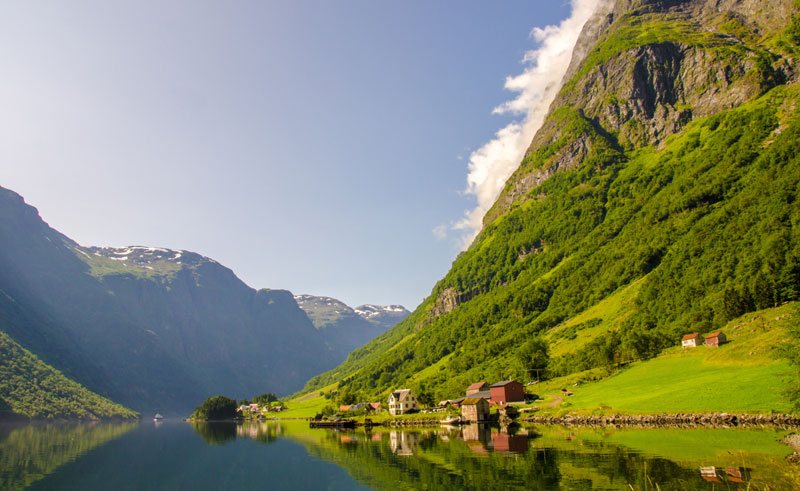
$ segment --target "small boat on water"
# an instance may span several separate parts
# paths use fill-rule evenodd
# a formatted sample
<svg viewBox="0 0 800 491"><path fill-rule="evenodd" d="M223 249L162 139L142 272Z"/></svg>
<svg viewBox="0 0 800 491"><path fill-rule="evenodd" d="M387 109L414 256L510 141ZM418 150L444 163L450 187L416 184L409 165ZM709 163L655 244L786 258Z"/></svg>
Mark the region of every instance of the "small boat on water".
<svg viewBox="0 0 800 491"><path fill-rule="evenodd" d="M156 422L162 421L163 417L160 413L156 413L153 420Z"/></svg>
<svg viewBox="0 0 800 491"><path fill-rule="evenodd" d="M455 426L459 425L464 424L464 422L459 415L457 417L442 419L444 420L440 420L440 425L449 426Z"/></svg>

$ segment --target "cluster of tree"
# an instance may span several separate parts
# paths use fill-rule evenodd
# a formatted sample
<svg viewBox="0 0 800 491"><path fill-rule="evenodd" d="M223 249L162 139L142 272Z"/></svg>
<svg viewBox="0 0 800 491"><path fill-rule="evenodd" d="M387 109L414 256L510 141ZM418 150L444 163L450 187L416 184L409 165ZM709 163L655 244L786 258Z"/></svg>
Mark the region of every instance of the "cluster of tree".
<svg viewBox="0 0 800 491"><path fill-rule="evenodd" d="M244 399L239 401L239 405L257 404L265 406L269 406L271 403L279 401L279 398L273 393L265 393L255 397L251 399Z"/></svg>
<svg viewBox="0 0 800 491"><path fill-rule="evenodd" d="M192 419L199 420L227 420L235 418L238 406L236 400L221 395L208 398L201 405L197 407L192 415Z"/></svg>

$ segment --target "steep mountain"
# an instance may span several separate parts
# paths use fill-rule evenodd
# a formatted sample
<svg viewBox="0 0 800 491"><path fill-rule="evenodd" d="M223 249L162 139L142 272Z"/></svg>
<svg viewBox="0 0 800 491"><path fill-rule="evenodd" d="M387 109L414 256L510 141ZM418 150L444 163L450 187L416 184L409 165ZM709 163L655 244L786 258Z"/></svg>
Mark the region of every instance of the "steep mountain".
<svg viewBox="0 0 800 491"><path fill-rule="evenodd" d="M265 392L286 393L296 390L311 376L333 366L339 360L287 290L253 290L237 278L232 271L213 260L191 252L142 247L112 248L85 248L49 227L19 195L0 187L0 329L20 345L91 390L140 411L187 411L210 395L223 393L237 398Z"/></svg>
<svg viewBox="0 0 800 491"><path fill-rule="evenodd" d="M309 317L314 325L320 332L331 347L341 355L341 362L352 350L362 346L374 338L390 329L408 315L410 311L399 305L382 306L374 305L362 305L353 309L335 298L306 295L294 295L298 305Z"/></svg>
<svg viewBox="0 0 800 491"><path fill-rule="evenodd" d="M800 27L796 4L789 0L621 0L601 3L593 18L585 25L559 93L521 163L486 216L481 232L419 307L393 329L350 355L343 365L308 382L306 391L334 384L374 395L400 386L425 389L438 398L453 396L474 380L528 379L532 352L542 340L550 346L550 377L654 356L689 332L709 332L742 314L800 298L800 135L798 67Z"/></svg>
<svg viewBox="0 0 800 491"><path fill-rule="evenodd" d="M44 363L12 340L4 333L0 331L0 420L21 418L43 418L64 417L94 420L104 418L115 418L132 419L137 417L136 413L91 392Z"/></svg>

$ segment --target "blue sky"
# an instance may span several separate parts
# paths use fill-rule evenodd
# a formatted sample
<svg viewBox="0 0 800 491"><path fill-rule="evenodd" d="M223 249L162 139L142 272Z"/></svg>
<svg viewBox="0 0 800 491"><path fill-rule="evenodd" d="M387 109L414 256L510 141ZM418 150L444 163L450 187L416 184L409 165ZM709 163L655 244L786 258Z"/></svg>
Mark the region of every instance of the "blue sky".
<svg viewBox="0 0 800 491"><path fill-rule="evenodd" d="M503 87L507 77L524 73L524 54L538 46L531 29L561 22L570 15L570 3L556 1L450 2L306 1L268 2L136 1L79 1L4 2L0 14L0 184L23 195L50 225L84 245L114 246L141 245L191 250L212 257L230 268L250 286L337 297L353 306L363 303L401 303L412 309L427 295L463 246L464 234L451 228L476 206L476 195L466 193L469 157L520 114L494 114L492 110L515 96Z"/></svg>

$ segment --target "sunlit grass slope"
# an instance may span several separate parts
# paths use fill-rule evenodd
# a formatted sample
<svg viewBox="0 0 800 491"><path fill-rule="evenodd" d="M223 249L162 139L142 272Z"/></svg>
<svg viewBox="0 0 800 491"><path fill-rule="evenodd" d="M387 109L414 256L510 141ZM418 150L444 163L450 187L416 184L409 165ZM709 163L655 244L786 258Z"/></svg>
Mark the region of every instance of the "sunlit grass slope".
<svg viewBox="0 0 800 491"><path fill-rule="evenodd" d="M588 372L554 380L541 385L538 390L551 395L545 401L545 412L552 410L559 413L615 412L622 413L729 412L791 412L791 405L783 393L792 374L789 364L780 357L780 349L788 339L787 326L797 321L797 302L747 315L730 322L723 330L730 342L720 347L671 348L655 359L636 363L614 375L596 382L582 384L582 380L590 379L596 375ZM561 388L567 388L575 394L556 404Z"/></svg>

